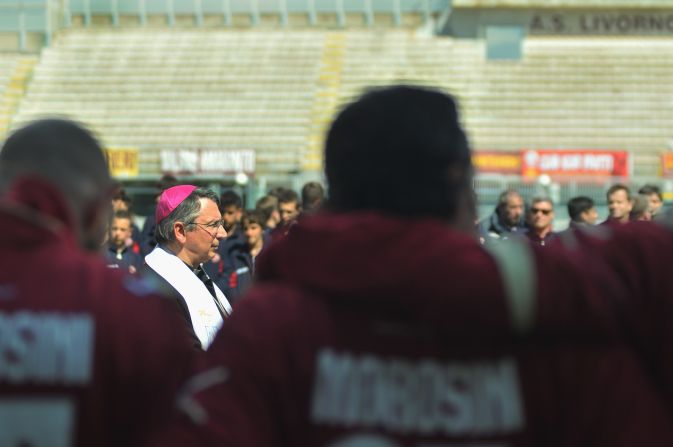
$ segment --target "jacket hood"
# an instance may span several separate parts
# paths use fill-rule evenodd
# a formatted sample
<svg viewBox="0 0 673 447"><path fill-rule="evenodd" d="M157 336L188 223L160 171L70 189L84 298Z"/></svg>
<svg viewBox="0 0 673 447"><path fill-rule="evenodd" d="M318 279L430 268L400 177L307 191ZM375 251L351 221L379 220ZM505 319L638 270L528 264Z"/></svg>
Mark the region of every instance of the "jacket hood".
<svg viewBox="0 0 673 447"><path fill-rule="evenodd" d="M524 216L521 216L514 226L510 227L504 224L496 209L493 213L484 219L479 223L480 231L483 233L495 233L498 235L505 235L509 233L513 230L519 233L524 233L528 231Z"/></svg>
<svg viewBox="0 0 673 447"><path fill-rule="evenodd" d="M0 242L0 246L25 246L25 244L40 243L58 238L74 239L73 225L74 220L69 211L68 205L60 192L48 182L34 177L24 177L15 181L7 192L0 197L0 229L5 236Z"/></svg>
<svg viewBox="0 0 673 447"><path fill-rule="evenodd" d="M406 219L371 213L325 214L308 217L300 221L285 238L274 242L260 258L257 267L257 278L260 282L278 281L327 299L354 303L380 311L397 311L415 315L426 321L436 320L446 324L448 316L464 326L467 321L490 320L504 312L504 302L501 283L495 263L474 237L452 229L443 221L432 219ZM484 312L484 306L493 306L495 312Z"/></svg>

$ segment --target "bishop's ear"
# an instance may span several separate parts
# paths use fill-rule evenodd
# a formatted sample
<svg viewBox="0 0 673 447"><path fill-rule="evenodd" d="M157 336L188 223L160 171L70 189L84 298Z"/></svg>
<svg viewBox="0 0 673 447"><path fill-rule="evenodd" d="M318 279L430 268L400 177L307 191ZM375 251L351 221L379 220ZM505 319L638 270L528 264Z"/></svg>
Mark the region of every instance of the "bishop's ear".
<svg viewBox="0 0 673 447"><path fill-rule="evenodd" d="M182 244L186 243L186 233L187 231L185 223L179 221L174 223L173 227L173 231L175 236L176 241Z"/></svg>

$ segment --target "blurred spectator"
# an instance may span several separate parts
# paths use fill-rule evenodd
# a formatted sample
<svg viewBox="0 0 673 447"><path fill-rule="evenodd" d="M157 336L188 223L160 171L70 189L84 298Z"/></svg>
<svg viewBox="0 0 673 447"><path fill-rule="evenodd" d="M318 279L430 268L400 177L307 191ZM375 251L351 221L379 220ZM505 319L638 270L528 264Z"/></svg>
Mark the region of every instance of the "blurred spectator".
<svg viewBox="0 0 673 447"><path fill-rule="evenodd" d="M92 252L99 250L109 219L112 185L103 151L94 137L79 125L65 120L40 120L20 129L6 140L0 154L0 180L3 184L0 205L0 226L3 235L0 244L0 446L138 446L143 444L148 432L164 423L179 385L193 364L194 353L170 302L155 294L160 291L152 282L123 275L107 268ZM28 266L40 266L37 271Z"/></svg>
<svg viewBox="0 0 673 447"><path fill-rule="evenodd" d="M269 194L259 199L256 203L255 210L263 215L264 221L264 226L265 230L274 230L281 220L278 204L278 198L273 195Z"/></svg>
<svg viewBox="0 0 673 447"><path fill-rule="evenodd" d="M127 194L124 188L120 183L116 183L114 190L112 194L112 198L111 202L113 211L123 210L125 211L129 211L131 207L132 201L131 197Z"/></svg>
<svg viewBox="0 0 673 447"><path fill-rule="evenodd" d="M287 226L293 222L299 217L300 211L299 198L296 192L290 189L283 189L278 196L278 202L281 221L282 225Z"/></svg>
<svg viewBox="0 0 673 447"><path fill-rule="evenodd" d="M115 189L112 196L112 207L113 211L123 210L128 212L131 217L131 238L134 244L134 249L138 254L140 250L141 231L134 221L133 217L132 200L121 184L116 184L118 185Z"/></svg>
<svg viewBox="0 0 673 447"><path fill-rule="evenodd" d="M264 230L264 218L261 214L255 211L246 213L242 219L243 233L245 235L230 246L227 258L231 263L231 268L228 278L229 283L225 293L232 303L236 301L242 296L252 283L255 269L256 260L259 255L268 244L270 236Z"/></svg>
<svg viewBox="0 0 673 447"><path fill-rule="evenodd" d="M567 205L570 220L569 227L591 225L596 225L598 218L598 213L596 209L594 201L590 198L585 196L580 196L570 199Z"/></svg>
<svg viewBox="0 0 673 447"><path fill-rule="evenodd" d="M546 245L556 234L552 231L554 215L554 209L552 200L545 197L534 197L528 210L528 217L527 221L529 229L527 235L531 241L542 246Z"/></svg>
<svg viewBox="0 0 673 447"><path fill-rule="evenodd" d="M227 238L237 237L241 232L240 223L242 216L242 199L235 191L227 190L220 195L220 208L222 215L222 219L224 223L224 228L227 233Z"/></svg>
<svg viewBox="0 0 673 447"><path fill-rule="evenodd" d="M651 184L647 184L639 189L638 193L647 196L649 205L649 212L653 218L661 212L663 205L663 196L659 187L655 185Z"/></svg>
<svg viewBox="0 0 673 447"><path fill-rule="evenodd" d="M632 205L630 190L627 186L620 184L615 184L609 188L606 194L608 204L609 214L608 219L604 222L611 222L623 224L629 221L629 215L631 211Z"/></svg>
<svg viewBox="0 0 673 447"><path fill-rule="evenodd" d="M278 198L285 192L287 188L280 186L272 188L268 191L268 195Z"/></svg>
<svg viewBox="0 0 673 447"><path fill-rule="evenodd" d="M632 198L632 206L631 210L629 214L629 219L632 221L648 221L652 220L652 215L650 211L650 201L648 196L642 194L638 194Z"/></svg>
<svg viewBox="0 0 673 447"><path fill-rule="evenodd" d="M133 242L131 239L131 229L132 215L126 210L117 210L114 213L110 226L107 247L104 253L108 267L122 269L122 271L133 274L137 273L143 265L143 259L141 255L133 250Z"/></svg>
<svg viewBox="0 0 673 447"><path fill-rule="evenodd" d="M203 269L203 263L208 261L215 255L220 241L226 237L219 207L219 197L211 190L190 185L178 185L164 191L158 200L155 217L157 223L156 232L157 247L144 258L147 266L146 272L174 289L177 293L177 304L191 334L195 347L204 349L208 348L225 319L231 312L230 304L222 292Z"/></svg>
<svg viewBox="0 0 673 447"><path fill-rule="evenodd" d="M301 191L302 205L302 213L312 213L318 210L321 206L324 200L325 195L323 186L317 182L308 182L303 186Z"/></svg>
<svg viewBox="0 0 673 447"><path fill-rule="evenodd" d="M525 233L527 230L525 225L524 206L524 202L520 193L514 190L507 190L500 194L496 208L490 216L482 220L478 225L480 234L484 239L487 244L490 241L501 239L506 239L510 233Z"/></svg>
<svg viewBox="0 0 673 447"><path fill-rule="evenodd" d="M155 236L156 221L154 211L147 216L142 229L140 239L140 247L141 253L144 257L151 252L157 244ZM178 184L178 180L172 175L168 174L164 174L157 183L156 186L158 192L155 200L158 201L160 196L163 191Z"/></svg>
<svg viewBox="0 0 673 447"><path fill-rule="evenodd" d="M229 277L232 270L232 264L228 257L232 245L240 243L243 239L243 234L240 222L242 214L242 200L240 196L233 191L229 190L222 193L220 197L220 208L222 215L222 219L227 235L225 239L220 241L217 251L211 260L203 264L203 268L216 285L222 290L231 302L231 298L227 292L229 281Z"/></svg>

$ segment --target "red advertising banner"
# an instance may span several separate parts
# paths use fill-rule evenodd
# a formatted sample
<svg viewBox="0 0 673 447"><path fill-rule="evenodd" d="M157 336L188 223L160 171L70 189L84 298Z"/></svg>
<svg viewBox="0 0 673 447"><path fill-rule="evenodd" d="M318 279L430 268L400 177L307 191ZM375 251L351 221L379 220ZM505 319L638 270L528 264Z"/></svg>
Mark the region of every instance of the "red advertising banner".
<svg viewBox="0 0 673 447"><path fill-rule="evenodd" d="M661 157L661 172L662 176L667 177L673 177L673 153L663 153Z"/></svg>
<svg viewBox="0 0 673 447"><path fill-rule="evenodd" d="M475 168L478 173L514 174L519 175L521 172L521 153L518 151L487 151L477 150L472 153L472 161Z"/></svg>
<svg viewBox="0 0 673 447"><path fill-rule="evenodd" d="M567 150L541 149L539 150L523 150L521 154L522 162L521 176L526 177L536 177L542 174L559 177L608 177L612 176L623 177L629 177L629 154L625 151L597 150L585 150L579 149Z"/></svg>

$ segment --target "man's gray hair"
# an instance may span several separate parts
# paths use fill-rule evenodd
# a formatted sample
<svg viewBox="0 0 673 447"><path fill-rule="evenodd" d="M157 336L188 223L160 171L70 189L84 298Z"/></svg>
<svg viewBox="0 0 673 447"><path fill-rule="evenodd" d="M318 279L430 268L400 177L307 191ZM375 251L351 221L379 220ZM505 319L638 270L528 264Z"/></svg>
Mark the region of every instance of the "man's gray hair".
<svg viewBox="0 0 673 447"><path fill-rule="evenodd" d="M511 197L516 197L523 198L520 192L514 189L508 189L500 193L498 198L497 209L503 209L507 206L508 202Z"/></svg>
<svg viewBox="0 0 673 447"><path fill-rule="evenodd" d="M193 223L198 217L201 211L201 206L200 199L205 198L213 201L219 207L219 198L217 194L208 188L197 188L165 218L157 224L155 235L158 244L163 244L176 240L174 229L175 222L183 222L187 231L192 231L196 225Z"/></svg>

